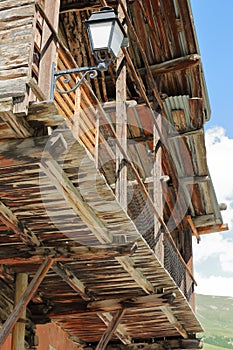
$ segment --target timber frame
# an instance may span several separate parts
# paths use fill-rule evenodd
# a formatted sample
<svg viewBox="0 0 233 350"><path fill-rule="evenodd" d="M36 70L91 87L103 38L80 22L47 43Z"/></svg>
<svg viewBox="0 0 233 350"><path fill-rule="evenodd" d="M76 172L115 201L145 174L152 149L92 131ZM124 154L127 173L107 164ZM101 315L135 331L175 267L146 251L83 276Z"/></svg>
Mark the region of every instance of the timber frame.
<svg viewBox="0 0 233 350"><path fill-rule="evenodd" d="M0 319L2 326L0 333L0 348L12 333L12 349L23 350L25 342L27 348L36 349L34 325L54 322L60 325L80 350L128 350L202 349L203 343L196 335L203 330L195 315L194 288L197 283L194 277L192 255L192 235L200 242L202 234L228 230L227 224L223 224L219 207L207 165L203 125L210 117L210 109L189 0L82 0L2 0L0 4L0 200ZM107 5L112 6L126 27L130 43L129 48L123 48L116 62L94 80L88 80L76 91L62 96L55 90L54 100L50 99L50 81L53 61L59 70L94 65L83 21L93 12ZM68 86L61 80L56 81L59 89L71 89L79 78L72 76Z"/></svg>

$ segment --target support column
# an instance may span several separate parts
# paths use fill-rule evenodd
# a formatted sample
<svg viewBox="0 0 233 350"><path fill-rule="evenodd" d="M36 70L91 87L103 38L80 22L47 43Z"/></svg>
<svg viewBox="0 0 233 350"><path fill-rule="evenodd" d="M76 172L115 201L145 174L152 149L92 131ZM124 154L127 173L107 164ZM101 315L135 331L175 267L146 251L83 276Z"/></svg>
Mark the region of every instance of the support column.
<svg viewBox="0 0 233 350"><path fill-rule="evenodd" d="M21 314L13 329L12 336L12 343L11 350L24 350L25 331L26 321L26 309L25 307ZM22 296L26 290L27 289L28 281L28 275L25 273L18 273L16 276L15 292L15 296L14 305L16 306L19 302Z"/></svg>
<svg viewBox="0 0 233 350"><path fill-rule="evenodd" d="M46 258L39 268L32 280L23 294L20 299L16 306L14 308L11 314L6 321L0 331L0 349L11 332L23 311L37 290L40 284L49 270L53 263L53 260L49 258Z"/></svg>
<svg viewBox="0 0 233 350"><path fill-rule="evenodd" d="M113 317L107 329L101 338L95 350L105 350L109 341L116 330L118 325L119 325L121 320L124 315L125 311L124 309L121 309L117 311Z"/></svg>
<svg viewBox="0 0 233 350"><path fill-rule="evenodd" d="M50 98L51 77L52 71L52 62L55 61L56 53L56 43L53 35L46 22L44 20L43 31L41 50L41 59L39 69L39 80L38 84L41 89L44 93L47 98ZM58 31L59 14L60 4L60 0L45 0L44 11L53 26L56 31Z"/></svg>
<svg viewBox="0 0 233 350"><path fill-rule="evenodd" d="M160 143L160 139L159 134L156 127L154 125L154 129L153 136L154 134L153 144L154 154L153 173L154 195L154 204L159 215L163 220L163 204L162 185L161 181L162 173L162 149ZM163 232L161 232L161 225L155 216L154 223L154 232L156 244L155 247L155 253L157 257L163 265L164 263L164 251L163 236ZM158 126L161 131L161 116L162 115L158 114L156 120Z"/></svg>
<svg viewBox="0 0 233 350"><path fill-rule="evenodd" d="M116 135L120 141L121 145L125 152L127 152L127 123L126 100L126 65L124 55L122 51L121 51L118 57L117 62L117 73L118 75L116 83ZM117 146L116 148L116 196L122 207L127 210L127 167L124 162L124 158ZM118 16L121 22L124 18L124 14L121 6L119 6L118 11ZM126 7L126 0L124 0L124 4Z"/></svg>

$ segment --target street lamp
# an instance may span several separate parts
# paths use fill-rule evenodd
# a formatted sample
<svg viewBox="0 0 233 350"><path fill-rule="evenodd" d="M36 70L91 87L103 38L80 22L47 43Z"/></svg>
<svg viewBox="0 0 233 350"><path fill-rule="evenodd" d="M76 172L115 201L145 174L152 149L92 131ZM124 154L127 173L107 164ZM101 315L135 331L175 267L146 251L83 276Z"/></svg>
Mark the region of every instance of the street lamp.
<svg viewBox="0 0 233 350"><path fill-rule="evenodd" d="M105 6L98 12L94 12L89 19L85 21L89 38L91 50L93 53L98 64L95 66L76 68L68 70L56 71L56 67L54 62L52 69L51 98L52 100L54 97L54 89L61 94L67 94L77 89L82 83L87 74L93 79L98 76L98 71L107 71L109 65L112 61L113 58L116 59L121 47L128 47L128 38L120 21L111 7ZM56 83L59 78L63 77L63 83L68 84L71 79L71 74L80 73L80 71L84 73L75 86L68 90L61 90L57 88ZM102 58L103 51L106 55Z"/></svg>

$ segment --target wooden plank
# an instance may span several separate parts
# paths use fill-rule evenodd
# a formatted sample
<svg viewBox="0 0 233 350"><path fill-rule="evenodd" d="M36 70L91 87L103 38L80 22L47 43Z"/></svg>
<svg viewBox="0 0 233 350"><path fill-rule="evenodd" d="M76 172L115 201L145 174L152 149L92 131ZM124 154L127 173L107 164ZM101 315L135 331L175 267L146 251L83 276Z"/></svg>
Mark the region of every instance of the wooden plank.
<svg viewBox="0 0 233 350"><path fill-rule="evenodd" d="M186 120L185 113L183 109L175 109L177 110L172 110L171 112L174 124L174 126L177 131L178 132L182 132L186 130L187 129L187 125Z"/></svg>
<svg viewBox="0 0 233 350"><path fill-rule="evenodd" d="M38 288L40 284L49 270L53 263L52 259L49 258L44 260L44 261L39 268L29 285L17 305L13 310L11 314L5 322L3 326L0 331L0 347L3 345L8 336L12 330L15 324L19 318L22 312L26 307Z"/></svg>
<svg viewBox="0 0 233 350"><path fill-rule="evenodd" d="M12 343L11 350L24 350L25 335L26 319L26 309L25 307L20 316L20 322L16 322L12 332ZM28 275L25 273L19 273L16 275L15 294L15 298L14 302L15 308L17 305L20 301L27 288L28 282Z"/></svg>
<svg viewBox="0 0 233 350"><path fill-rule="evenodd" d="M96 350L105 350L108 343L118 326L122 319L125 313L125 309L121 309L116 312L108 326L107 330L105 331L98 344L96 348Z"/></svg>

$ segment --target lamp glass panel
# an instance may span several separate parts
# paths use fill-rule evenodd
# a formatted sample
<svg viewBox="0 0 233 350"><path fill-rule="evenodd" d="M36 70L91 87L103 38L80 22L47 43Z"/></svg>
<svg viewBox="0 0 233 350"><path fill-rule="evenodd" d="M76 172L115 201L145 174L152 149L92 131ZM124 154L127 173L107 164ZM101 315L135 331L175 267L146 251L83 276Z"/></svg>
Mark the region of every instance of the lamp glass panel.
<svg viewBox="0 0 233 350"><path fill-rule="evenodd" d="M97 50L103 48L103 49L108 47L109 39L111 31L112 26L112 22L103 22L99 23L94 23L90 24L90 30L93 48L93 50Z"/></svg>
<svg viewBox="0 0 233 350"><path fill-rule="evenodd" d="M112 51L115 56L116 57L117 57L120 50L121 46L124 36L121 29L120 28L119 24L116 21L114 27L113 31L112 40L110 47Z"/></svg>

